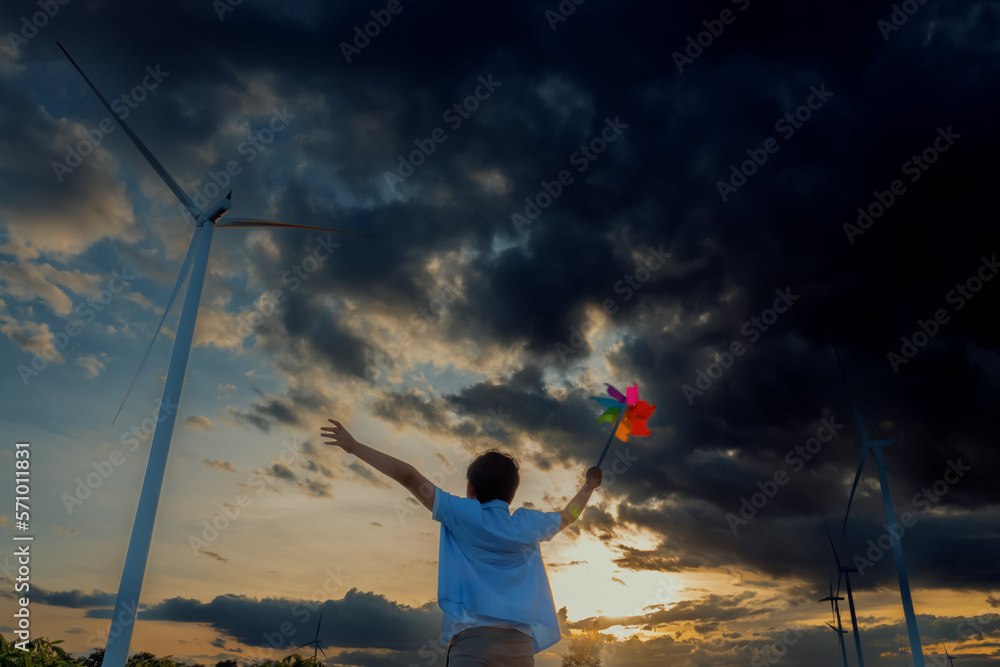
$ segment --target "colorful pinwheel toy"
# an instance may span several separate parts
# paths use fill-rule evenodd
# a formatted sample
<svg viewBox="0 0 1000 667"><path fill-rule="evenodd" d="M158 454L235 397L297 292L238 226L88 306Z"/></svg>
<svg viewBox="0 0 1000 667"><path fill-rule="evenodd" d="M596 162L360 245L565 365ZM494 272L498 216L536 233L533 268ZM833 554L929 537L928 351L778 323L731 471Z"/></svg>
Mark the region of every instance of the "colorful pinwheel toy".
<svg viewBox="0 0 1000 667"><path fill-rule="evenodd" d="M627 389L624 395L612 385L606 383L608 388L607 392L611 398L597 397L590 397L606 408L605 412L598 418L596 423L609 422L614 422L614 427L597 464L599 468L614 436L623 441L627 441L627 436L645 436L651 434L646 425L647 420L655 410L655 406L639 400L639 391L636 383Z"/></svg>

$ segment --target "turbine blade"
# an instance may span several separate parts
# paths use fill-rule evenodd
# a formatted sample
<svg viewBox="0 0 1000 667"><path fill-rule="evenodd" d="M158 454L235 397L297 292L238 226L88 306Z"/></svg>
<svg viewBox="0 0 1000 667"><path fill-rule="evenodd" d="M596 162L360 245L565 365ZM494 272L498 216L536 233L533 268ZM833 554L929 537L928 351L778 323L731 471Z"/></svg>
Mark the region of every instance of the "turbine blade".
<svg viewBox="0 0 1000 667"><path fill-rule="evenodd" d="M835 606L832 585L832 578L828 577L829 591L829 598L831 606L831 614L832 618L835 618ZM838 582L838 590L839 588L839 580ZM838 594L839 596L839 589Z"/></svg>
<svg viewBox="0 0 1000 667"><path fill-rule="evenodd" d="M308 229L333 232L354 235L371 238L370 235L321 227L279 222L275 221L248 219L229 219L225 220L221 220L215 223L217 228L238 227L282 227L289 228Z"/></svg>
<svg viewBox="0 0 1000 667"><path fill-rule="evenodd" d="M830 533L824 517L823 525L827 536L839 571L841 568L841 564ZM838 575L838 596L839 594L839 587L840 578Z"/></svg>
<svg viewBox="0 0 1000 667"><path fill-rule="evenodd" d="M202 212L176 182L131 129L119 116L100 92L61 44L57 42L59 47L88 84L132 141L165 183L197 221Z"/></svg>
<svg viewBox="0 0 1000 667"><path fill-rule="evenodd" d="M868 443L869 440L860 411L856 403L852 392L849 391L851 402L863 443L864 444ZM846 383L846 376L845 381Z"/></svg>
<svg viewBox="0 0 1000 667"><path fill-rule="evenodd" d="M858 469L853 483L851 492L844 521L842 533L842 538L846 533L846 525L854 495L865 463L868 451L867 448L863 446Z"/></svg>
<svg viewBox="0 0 1000 667"><path fill-rule="evenodd" d="M851 402L862 438L863 442L867 442L868 438L860 412L855 401L847 379L845 370L839 355L839 351L835 343L834 345L835 353L841 374L850 396Z"/></svg>
<svg viewBox="0 0 1000 667"><path fill-rule="evenodd" d="M175 285L166 305L160 322L153 335L150 343L128 390L113 420L112 425L114 424L122 409L137 379L168 314L173 303L190 269L196 245L202 228L196 227L183 262Z"/></svg>
<svg viewBox="0 0 1000 667"><path fill-rule="evenodd" d="M293 650L297 650L305 647L309 645L309 643L299 646L294 648Z"/></svg>
<svg viewBox="0 0 1000 667"><path fill-rule="evenodd" d="M321 646L318 646L319 651L326 657L328 657L328 656L322 648Z"/></svg>
<svg viewBox="0 0 1000 667"><path fill-rule="evenodd" d="M319 640L319 636L321 624L322 616L322 609L318 620L316 634L314 638L314 641L318 642Z"/></svg>

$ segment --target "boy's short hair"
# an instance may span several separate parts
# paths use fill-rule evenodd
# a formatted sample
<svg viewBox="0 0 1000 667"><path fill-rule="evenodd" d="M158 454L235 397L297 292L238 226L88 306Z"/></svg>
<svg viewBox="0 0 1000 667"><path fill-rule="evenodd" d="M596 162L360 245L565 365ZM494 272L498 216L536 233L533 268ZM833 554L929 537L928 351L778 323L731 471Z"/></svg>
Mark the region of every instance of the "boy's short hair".
<svg viewBox="0 0 1000 667"><path fill-rule="evenodd" d="M467 480L471 483L476 495L476 499L483 503L496 499L500 499L508 503L512 502L516 490L519 484L519 465L517 460L511 455L495 449L491 449L481 454L468 466L466 474Z"/></svg>

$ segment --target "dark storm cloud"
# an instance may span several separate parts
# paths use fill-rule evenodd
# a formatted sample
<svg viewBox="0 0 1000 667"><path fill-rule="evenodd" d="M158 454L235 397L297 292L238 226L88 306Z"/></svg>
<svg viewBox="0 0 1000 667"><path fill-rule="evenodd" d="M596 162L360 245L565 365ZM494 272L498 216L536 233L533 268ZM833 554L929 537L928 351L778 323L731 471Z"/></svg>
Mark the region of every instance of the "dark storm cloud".
<svg viewBox="0 0 1000 667"><path fill-rule="evenodd" d="M529 435L545 446L527 459L541 469L591 466L603 437L590 396L602 381L638 382L646 399L657 405L651 437L613 446L640 458L601 490L610 511L588 510L580 524L618 549L620 567L682 571L734 567L821 587L831 560L818 517L826 514L843 555L864 552L884 520L873 461L864 470L844 542L839 531L858 457L859 433L832 349L837 344L871 438L900 436L901 444L885 451L898 513L959 459L971 468L903 538L914 586L983 591L997 584L999 539L991 528L1000 498L995 401L1000 377L994 319L1000 281L987 282L960 310L946 296L997 253L994 225L997 101L996 2L926 4L885 40L876 23L893 11L887 2L856 6L753 2L680 74L672 56L718 12L701 4L585 3L553 32L540 4L412 4L348 66L338 47L370 9L357 5L244 3L220 22L208 3L157 8L65 6L44 33L23 49L22 62L50 70L55 81L9 98L9 123L48 136L55 130L37 108L90 125L104 114L49 41L61 37L108 91L126 90L145 64L163 63L173 78L129 120L182 182L200 184L231 157L244 136L227 128L237 118L249 132L265 125L274 104L286 105L297 118L234 179L234 215L272 210L286 220L367 232L373 239L338 238L341 248L294 291L279 276L312 250L312 233L271 235L281 252L264 273L288 297L259 330L263 350L281 351L276 367L290 376L315 363L340 379L360 377L383 350L348 325L348 305L391 318L399 333L437 294L440 278L462 286L462 295L414 338L519 353L512 372L432 397L380 388L373 411L380 419L476 445L496 441L518 453ZM490 73L503 84L404 181L389 192L384 175L443 123L441 114ZM295 408L312 400L294 388L282 396L266 396L235 414L258 429L295 424ZM612 351L572 343L590 308L611 299L618 310L606 318L623 333ZM885 356L943 307L951 318L897 374ZM565 168L576 179L519 234L510 218ZM790 479L734 536L727 518L780 470ZM781 145L724 203L716 185L760 150L769 136ZM569 384L582 364L606 358L614 375L558 395L541 376L543 369ZM907 188L853 243L843 229L896 181ZM608 117L629 126L580 173L570 155L601 132ZM902 165L950 130L958 139L913 181ZM831 94L790 137L774 124L807 102L815 87ZM21 189L32 202L45 201L52 191L48 163L28 160L37 177ZM821 418L844 424L811 460L795 452L817 434ZM614 522L652 530L662 544L639 550L619 536ZM112 136L108 145L128 173L151 174L131 147ZM638 288L627 287L654 248L673 257ZM885 556L862 578L865 585L894 585L890 560ZM713 379L697 381L736 342L745 350ZM778 290L796 297L766 330L754 322L779 302ZM36 5L20 1L0 8L4 25L14 25ZM510 417L497 432L481 428L489 411L501 408ZM712 665L736 660L713 649L692 658ZM245 263L241 245L219 246L222 258ZM467 256L430 273L428 264L451 253ZM11 144L28 153L46 140L28 137ZM689 655L664 637L663 655ZM274 94L249 93L255 82Z"/></svg>
<svg viewBox="0 0 1000 667"><path fill-rule="evenodd" d="M172 598L142 608L143 619L207 624L222 635L215 641L234 640L255 647L289 650L313 636L313 620L322 609L324 622L320 638L336 664L406 667L416 658L439 654L436 643L442 620L434 602L413 608L352 587L342 599L317 602L271 598L259 600L240 595L221 595L206 604L194 599ZM742 635L721 631L744 618L757 618L769 613L775 600L758 600L752 591L730 596L712 594L662 605L651 598L648 606L627 617L598 617L569 622L564 608L559 610L560 626L565 632L622 624L641 627L698 628L707 635L695 640L678 632L645 641L634 638L605 648L605 658L621 665L661 664L666 655L676 655L675 663L695 652L702 664L729 665L743 664L761 652L777 645L777 652L789 651L784 661L798 666L824 663L835 641L824 626L810 627L797 624ZM964 616L948 617L920 614L919 621L925 641L954 646L979 633L996 637L1000 620L995 599L985 598L981 607ZM111 606L114 596L96 591L91 594L37 590L36 595L51 605L88 609L86 617L108 619ZM869 619L864 632L866 651L872 655L897 652L899 639L905 636L905 625L881 623ZM967 656L966 663L975 667L985 667L991 658ZM347 648L337 655L329 647Z"/></svg>
<svg viewBox="0 0 1000 667"><path fill-rule="evenodd" d="M417 650L440 633L441 615L434 602L418 607L411 607L388 600L384 596L351 588L341 599L316 603L275 598L255 599L239 595L221 595L206 603L194 599L174 598L150 605L142 610L142 617L148 620L203 623L209 625L226 637L252 646L290 649L313 637L315 630L314 620L322 609L323 622L320 638L325 646L380 648L399 650ZM91 609L86 615L92 618L109 618L110 609ZM286 632L281 631L283 624L293 629Z"/></svg>
<svg viewBox="0 0 1000 667"><path fill-rule="evenodd" d="M239 421L249 424L265 432L269 432L272 427L280 424L296 426L301 424L301 418L296 414L296 410L314 410L322 406L322 399L312 392L304 391L300 388L292 388L283 396L266 395L257 389L253 389L261 398L244 411L231 406L228 409L229 414Z"/></svg>
<svg viewBox="0 0 1000 667"><path fill-rule="evenodd" d="M64 591L50 591L33 586L32 591L32 600L39 603L77 609L88 608L114 604L115 595L95 590L88 594L80 590ZM15 600L17 596L5 591L4 596Z"/></svg>
<svg viewBox="0 0 1000 667"><path fill-rule="evenodd" d="M739 425L739 410L734 408L734 423L723 428L711 421L693 426L705 441L727 442L714 448L694 448L687 452L659 434L615 445L615 451L638 459L597 494L618 500L614 515L595 507L588 509L579 525L621 551L616 564L632 570L682 571L735 567L760 571L776 577L812 578L834 565L820 517L826 513L843 563L867 560L868 540L876 541L886 533L879 492L862 485L856 495L847 541L839 539L847 493L840 480L857 464L857 439L848 437L852 421L819 413L781 427L760 419ZM941 482L956 459L938 460L937 471L920 482L893 480L897 513L909 512L916 523L904 541L912 576L920 577L921 585L976 589L996 586L1000 574L994 564L1000 555L989 536L994 512L971 514L955 498L978 497L967 489L991 484L975 476L975 465L944 487ZM500 387L472 385L453 397L425 401L413 396L384 398L381 404L418 405L425 413L419 422L410 421L397 408L383 408L379 416L401 423L441 423L448 409L457 414L483 413L488 405L503 405L513 418L504 425L517 443L544 433L547 452L553 462L576 462L581 467L591 464L597 450L584 456L578 444L596 439L586 423L596 412L581 394L548 406L543 395L522 395L518 381ZM762 491L756 483L772 481L776 470L784 470L791 480L781 487L772 483L776 495L744 522L740 515L742 500ZM873 552L862 586L893 585L895 576L885 544ZM815 436L824 421L844 434L829 440L812 459L789 465L784 458ZM657 550L641 550L615 539L620 527L630 525L650 529L665 540ZM946 564L961 544L979 545L965 556L967 567L957 569ZM647 502L658 494L668 506L647 506ZM874 462L869 462L864 475L877 480ZM833 395L839 389L836 375L828 373ZM937 516L939 510L958 512L959 516ZM906 467L896 466L897 473L905 474ZM589 410L587 417L570 419ZM818 577L813 592L821 589Z"/></svg>
<svg viewBox="0 0 1000 667"><path fill-rule="evenodd" d="M442 434L450 432L445 419L444 406L441 401L433 398L426 400L415 394L394 393L376 403L373 407L373 414L387 421L400 424L414 424L428 431Z"/></svg>
<svg viewBox="0 0 1000 667"><path fill-rule="evenodd" d="M756 594L750 591L734 596L709 595L699 600L683 600L673 605L668 609L664 609L662 604L651 612L633 616L613 617L600 616L595 619L586 619L570 624L570 627L580 629L590 627L594 622L602 629L618 625L632 626L639 625L649 628L662 624L687 622L730 621L768 613L775 609L755 604Z"/></svg>
<svg viewBox="0 0 1000 667"><path fill-rule="evenodd" d="M294 472L286 466L280 463L273 463L269 469L270 474L280 479L283 479L289 481L297 481Z"/></svg>

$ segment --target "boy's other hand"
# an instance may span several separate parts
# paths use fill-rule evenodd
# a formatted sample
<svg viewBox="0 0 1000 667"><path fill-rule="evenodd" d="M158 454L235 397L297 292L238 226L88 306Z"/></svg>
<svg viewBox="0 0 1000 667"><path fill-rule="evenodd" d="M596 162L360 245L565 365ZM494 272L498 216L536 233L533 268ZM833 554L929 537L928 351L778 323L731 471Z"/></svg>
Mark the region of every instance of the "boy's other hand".
<svg viewBox="0 0 1000 667"><path fill-rule="evenodd" d="M601 469L596 467L590 467L586 474L586 484L592 489L598 488L601 484L603 477L603 473Z"/></svg>
<svg viewBox="0 0 1000 667"><path fill-rule="evenodd" d="M350 452L358 443L352 435L345 429L341 423L332 419L327 420L334 425L321 428L321 435L328 440L325 444L328 445L338 446L346 451Z"/></svg>

